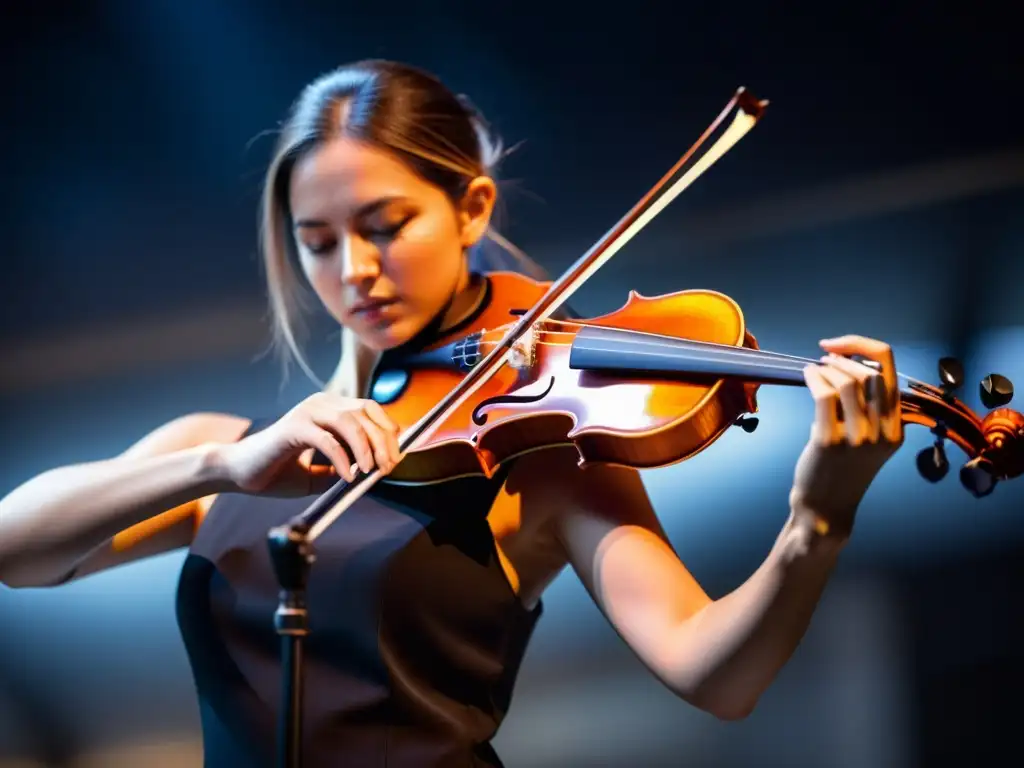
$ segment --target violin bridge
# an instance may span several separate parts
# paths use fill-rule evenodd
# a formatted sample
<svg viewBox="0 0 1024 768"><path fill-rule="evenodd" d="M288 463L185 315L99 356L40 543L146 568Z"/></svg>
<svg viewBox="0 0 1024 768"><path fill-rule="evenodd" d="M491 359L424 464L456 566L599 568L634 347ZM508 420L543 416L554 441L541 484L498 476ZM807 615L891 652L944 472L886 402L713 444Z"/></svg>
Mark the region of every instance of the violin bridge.
<svg viewBox="0 0 1024 768"><path fill-rule="evenodd" d="M533 367L535 361L537 338L536 326L531 326L512 346L506 356L506 360L509 366L516 370L527 370Z"/></svg>

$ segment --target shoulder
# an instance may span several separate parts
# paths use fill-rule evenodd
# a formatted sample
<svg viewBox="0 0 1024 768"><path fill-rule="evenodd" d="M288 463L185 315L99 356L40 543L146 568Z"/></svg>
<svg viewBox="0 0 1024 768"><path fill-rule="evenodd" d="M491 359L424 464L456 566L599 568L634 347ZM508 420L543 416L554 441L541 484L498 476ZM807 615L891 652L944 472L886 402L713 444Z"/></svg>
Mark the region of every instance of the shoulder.
<svg viewBox="0 0 1024 768"><path fill-rule="evenodd" d="M591 464L580 466L575 448L552 448L524 455L512 462L499 500L514 500L518 528L535 532L534 543L546 543L544 550L553 553L559 568L569 563L587 585L592 585L596 567L612 545L628 541L645 543L639 549L646 551L653 541L659 549L668 546L667 538L653 509L637 470L605 464Z"/></svg>
<svg viewBox="0 0 1024 768"><path fill-rule="evenodd" d="M224 443L235 442L254 426L255 422L248 418L232 414L212 412L194 412L173 419L157 426L126 450L124 456L135 457L188 449L208 443Z"/></svg>
<svg viewBox="0 0 1024 768"><path fill-rule="evenodd" d="M630 468L598 463L580 465L578 452L572 447L555 447L520 456L512 462L505 484L508 493L522 495L523 503L548 509L559 521L559 527L571 525L573 520L599 518L610 524L634 524L650 522L650 506L646 491L638 472Z"/></svg>

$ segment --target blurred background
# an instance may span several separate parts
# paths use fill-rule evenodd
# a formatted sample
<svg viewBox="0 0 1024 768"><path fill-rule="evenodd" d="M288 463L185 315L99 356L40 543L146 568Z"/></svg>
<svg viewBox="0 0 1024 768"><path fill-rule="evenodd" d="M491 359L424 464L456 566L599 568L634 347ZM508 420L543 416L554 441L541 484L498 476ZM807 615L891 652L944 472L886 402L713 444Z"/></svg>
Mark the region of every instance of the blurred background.
<svg viewBox="0 0 1024 768"><path fill-rule="evenodd" d="M688 148L741 84L772 103L760 125L573 298L577 312L614 310L632 288L649 295L698 286L735 297L763 348L813 356L822 337L851 331L888 340L903 372L936 383L938 357L956 354L967 368L963 399L983 416L976 383L993 371L1024 381L1024 141L1020 120L1021 47L1008 13L976 3L955 13L920 4L786 7L764 4L430 3L271 2L264 0L112 0L4 5L2 13L4 190L0 407L3 435L0 494L52 466L107 457L184 411L220 410L256 417L284 410L314 390L298 373L285 382L270 355L256 239L256 203L273 131L304 83L338 64L365 57L396 58L428 68L473 99L516 151L505 162L505 234L556 275L600 237ZM915 454L932 441L926 429L913 428L862 504L856 531L804 643L751 717L723 724L673 698L631 656L568 572L555 583L497 746L510 768L569 766L931 766L957 760L986 765L1019 748L1021 557L1024 553L1024 484L1005 483L982 501L965 494L956 476L964 455L950 446L951 475L931 486L915 470ZM0 766L199 766L202 752L192 681L172 612L180 551L53 590L0 590ZM761 562L785 518L792 470L812 417L806 390L765 387L757 432L733 431L695 460L643 474L651 495L679 554L715 597L736 588ZM337 338L325 323L308 345L319 373L330 372Z"/></svg>

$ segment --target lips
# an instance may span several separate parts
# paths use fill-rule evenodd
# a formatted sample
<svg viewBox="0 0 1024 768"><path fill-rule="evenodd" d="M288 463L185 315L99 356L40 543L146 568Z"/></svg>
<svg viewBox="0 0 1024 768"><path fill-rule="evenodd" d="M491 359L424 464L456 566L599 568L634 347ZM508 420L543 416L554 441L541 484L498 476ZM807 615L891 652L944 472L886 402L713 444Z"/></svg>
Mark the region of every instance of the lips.
<svg viewBox="0 0 1024 768"><path fill-rule="evenodd" d="M378 312L384 308L397 302L397 298L370 298L357 303L350 308L350 313L354 315L361 314L373 314Z"/></svg>

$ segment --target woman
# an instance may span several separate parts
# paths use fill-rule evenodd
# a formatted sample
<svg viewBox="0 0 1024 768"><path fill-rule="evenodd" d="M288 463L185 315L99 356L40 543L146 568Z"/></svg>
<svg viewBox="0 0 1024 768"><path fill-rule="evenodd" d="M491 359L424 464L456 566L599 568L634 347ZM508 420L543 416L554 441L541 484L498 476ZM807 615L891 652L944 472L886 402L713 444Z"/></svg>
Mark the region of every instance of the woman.
<svg viewBox="0 0 1024 768"><path fill-rule="evenodd" d="M110 460L55 469L28 481L4 499L0 516L0 578L13 587L56 585L172 548L189 547L178 590L178 617L198 690L208 766L262 765L270 761L279 688L278 644L271 620L278 599L265 544L266 531L302 509L340 476L351 479L349 452L362 470L392 470L399 461L398 427L369 396L379 361L450 335L487 311L509 316L487 275L472 268L469 258L487 237L497 193L492 170L498 154L475 110L428 74L394 63L371 61L345 67L311 83L296 103L267 176L262 228L266 270L279 340L301 360L295 335L302 277L343 330L340 362L328 385L284 414L255 422L235 415L200 413L174 420ZM868 395L880 380L894 393L894 363L886 344L852 336L823 342L823 364L806 369L806 382L818 408L808 443L797 464L786 521L770 554L750 580L720 600L711 600L672 551L635 472L603 466L578 469L573 453L541 452L515 460L493 479L467 478L422 488L379 483L319 539L309 594L313 631L308 645L305 750L310 765L501 765L489 743L504 715L545 587L570 564L612 625L654 675L683 699L723 719L744 718L796 648L853 524L855 509L876 473L903 440L898 410L889 398ZM878 360L882 376L845 358L854 353Z"/></svg>

